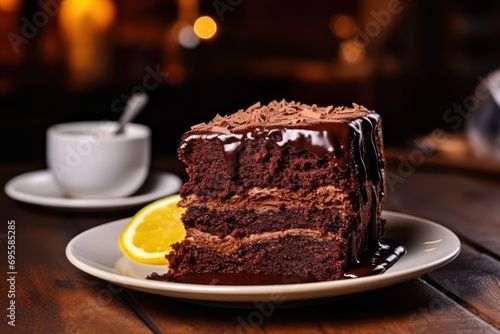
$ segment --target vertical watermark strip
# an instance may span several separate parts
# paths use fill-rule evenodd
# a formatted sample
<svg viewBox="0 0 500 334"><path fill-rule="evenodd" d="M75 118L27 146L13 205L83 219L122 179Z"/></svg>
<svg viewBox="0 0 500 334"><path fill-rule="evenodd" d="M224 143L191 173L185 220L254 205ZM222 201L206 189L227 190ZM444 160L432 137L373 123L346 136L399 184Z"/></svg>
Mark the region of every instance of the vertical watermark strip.
<svg viewBox="0 0 500 334"><path fill-rule="evenodd" d="M16 323L16 279L17 275L16 266L16 220L8 220L7 225L7 259L6 257L7 267L6 277L7 285L7 305L6 312L8 326L9 325L14 327Z"/></svg>

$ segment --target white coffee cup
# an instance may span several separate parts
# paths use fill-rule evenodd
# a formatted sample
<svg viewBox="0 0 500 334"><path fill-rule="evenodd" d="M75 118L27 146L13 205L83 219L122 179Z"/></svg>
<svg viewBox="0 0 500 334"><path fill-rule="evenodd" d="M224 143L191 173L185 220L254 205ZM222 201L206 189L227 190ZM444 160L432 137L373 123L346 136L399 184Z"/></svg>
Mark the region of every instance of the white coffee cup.
<svg viewBox="0 0 500 334"><path fill-rule="evenodd" d="M116 135L112 133L118 126L118 122L100 121L88 121L57 124L49 127L47 131L46 152L47 165L52 172L58 184L67 196L78 198L112 198L129 196L138 190L147 178L150 169L151 147L151 132L149 127L140 124L130 123L126 125L124 133Z"/></svg>

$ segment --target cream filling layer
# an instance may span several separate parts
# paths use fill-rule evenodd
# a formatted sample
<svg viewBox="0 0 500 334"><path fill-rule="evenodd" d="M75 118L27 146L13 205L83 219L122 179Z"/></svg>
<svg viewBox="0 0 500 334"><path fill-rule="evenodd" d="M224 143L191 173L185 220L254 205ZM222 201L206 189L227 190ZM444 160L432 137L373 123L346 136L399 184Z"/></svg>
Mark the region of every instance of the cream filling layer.
<svg viewBox="0 0 500 334"><path fill-rule="evenodd" d="M340 244L345 243L345 239L335 234L329 233L325 234L316 230L308 229L290 229L285 231L267 232L258 234L254 234L241 238L237 238L230 236L226 236L222 238L199 230L191 227L187 232L187 237L182 241L186 244L190 244L205 248L209 248L221 253L231 254L235 252L246 244L252 244L266 242L272 240L278 240L283 238L295 236L317 238L315 239L336 241Z"/></svg>
<svg viewBox="0 0 500 334"><path fill-rule="evenodd" d="M291 208L310 207L337 209L346 212L351 212L355 203L358 199L353 199L351 195L343 189L338 188L334 186L322 186L310 192L298 191L292 191L280 188L263 188L255 187L250 190L244 195L236 195L222 201L214 200L204 201L194 194L191 194L180 202L181 207L198 206L203 206L213 210L244 209L254 209L263 211L283 207Z"/></svg>

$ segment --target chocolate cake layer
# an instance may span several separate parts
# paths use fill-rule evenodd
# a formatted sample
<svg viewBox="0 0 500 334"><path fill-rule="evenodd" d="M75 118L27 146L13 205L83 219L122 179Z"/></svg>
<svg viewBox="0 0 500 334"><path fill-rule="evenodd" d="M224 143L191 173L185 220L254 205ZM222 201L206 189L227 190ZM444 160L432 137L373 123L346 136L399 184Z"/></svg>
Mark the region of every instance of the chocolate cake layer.
<svg viewBox="0 0 500 334"><path fill-rule="evenodd" d="M344 272L347 255L345 251L347 248L345 244L336 240L323 240L306 236L292 236L288 237L271 239L258 243L246 244L233 253L220 252L208 247L200 247L189 242L178 244L174 246L173 254L182 254L182 256L168 256L171 267L177 268L174 275L184 275L194 273L208 273L212 272L223 273L246 273L300 277L306 277L317 281L334 280L341 278Z"/></svg>
<svg viewBox="0 0 500 334"><path fill-rule="evenodd" d="M243 209L227 210L212 210L202 207L189 207L183 217L184 224L188 228L194 228L217 236L224 237L229 235L233 236L244 237L253 234L268 232L281 231L292 229L304 229L311 228L325 234L333 232L349 237L350 227L355 226L359 223L350 219L358 219L349 217L345 218L341 210L328 210L313 208L292 209L285 207L274 210L268 210L258 213L252 210Z"/></svg>

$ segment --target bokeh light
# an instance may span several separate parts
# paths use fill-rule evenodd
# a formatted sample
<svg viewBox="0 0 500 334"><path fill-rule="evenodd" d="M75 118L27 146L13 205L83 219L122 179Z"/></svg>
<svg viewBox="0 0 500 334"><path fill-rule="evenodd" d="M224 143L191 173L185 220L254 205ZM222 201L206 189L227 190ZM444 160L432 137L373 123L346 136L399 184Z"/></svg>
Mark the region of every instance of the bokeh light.
<svg viewBox="0 0 500 334"><path fill-rule="evenodd" d="M330 20L330 29L333 34L338 37L342 39L347 39L353 36L355 32L355 27L356 25L354 20L351 16L347 15L335 15Z"/></svg>
<svg viewBox="0 0 500 334"><path fill-rule="evenodd" d="M353 39L348 39L350 40L345 41L340 44L339 52L339 56L342 61L348 64L357 64L362 62L366 57L366 51L364 47L359 43Z"/></svg>
<svg viewBox="0 0 500 334"><path fill-rule="evenodd" d="M202 16L197 19L194 24L194 31L199 38L204 39L209 39L213 37L216 33L217 31L217 25L216 23L211 17L207 16Z"/></svg>
<svg viewBox="0 0 500 334"><path fill-rule="evenodd" d="M181 45L185 48L190 49L192 49L199 45L200 41L199 37L196 35L192 26L188 24L186 24L181 28L179 29L178 40Z"/></svg>

